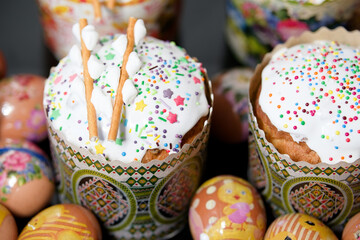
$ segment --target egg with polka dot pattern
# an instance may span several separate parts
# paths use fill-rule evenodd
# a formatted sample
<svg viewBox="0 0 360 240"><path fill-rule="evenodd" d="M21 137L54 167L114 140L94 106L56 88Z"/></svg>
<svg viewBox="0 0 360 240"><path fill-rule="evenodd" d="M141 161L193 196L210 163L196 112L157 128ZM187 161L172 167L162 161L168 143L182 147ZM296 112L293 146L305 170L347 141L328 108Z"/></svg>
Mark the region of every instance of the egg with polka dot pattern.
<svg viewBox="0 0 360 240"><path fill-rule="evenodd" d="M192 200L189 211L189 223L192 236L195 240L226 239L254 239L260 239L264 236L266 225L266 215L264 205L260 196L252 185L244 179L229 175L222 175L209 179L200 186Z"/></svg>

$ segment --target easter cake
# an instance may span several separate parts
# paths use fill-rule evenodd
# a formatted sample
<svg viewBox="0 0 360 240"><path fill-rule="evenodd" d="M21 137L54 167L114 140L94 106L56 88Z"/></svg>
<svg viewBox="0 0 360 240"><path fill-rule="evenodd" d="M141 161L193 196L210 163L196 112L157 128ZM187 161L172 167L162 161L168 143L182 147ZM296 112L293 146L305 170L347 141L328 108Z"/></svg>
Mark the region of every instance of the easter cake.
<svg viewBox="0 0 360 240"><path fill-rule="evenodd" d="M276 216L294 212L305 213L321 220L336 232L341 232L347 219L357 211L358 207L354 201L360 193L356 188L360 155L358 146L360 130L358 126L359 110L359 64L358 31L348 31L341 27L333 30L322 28L315 32L308 31L296 38L292 38L273 49L255 69L249 88L249 119L251 134L249 143L251 151L249 175L252 182L259 188L263 189L262 193ZM263 173L261 179L255 174ZM317 201L324 198L327 201Z"/></svg>
<svg viewBox="0 0 360 240"><path fill-rule="evenodd" d="M184 49L171 42L162 41L146 35L145 23L140 19L130 18L127 34L120 34L98 38L95 28L83 19L74 26L75 35L81 44L81 48L77 45L73 46L67 57L63 58L56 67L52 69L49 77L46 81L43 103L47 118L51 151L59 184L59 196L61 202L71 202L82 205L92 210L108 233L118 239L157 239L175 235L186 223L186 216L191 198L199 185L202 171L206 157L206 148L210 130L210 121L212 113L212 103L211 84L201 63L187 54ZM99 193L104 201L98 199Z"/></svg>
<svg viewBox="0 0 360 240"><path fill-rule="evenodd" d="M124 115L120 123L120 132L114 141L108 141L108 136L119 77L126 40L124 40L124 35L116 35L103 38L96 45L88 62L90 75L94 79L94 89L92 93L92 102L96 110L98 133L98 141L89 141L85 96L80 52L78 47L73 47L68 56L61 60L58 66L52 70L45 87L44 104L50 126L64 133L69 141L98 154L104 154L105 158L110 160L114 159L126 162L137 161L147 162L154 158L163 159L172 153L177 153L185 143L190 143L201 131L208 117L209 109L206 71L199 62L189 57L182 48L178 47L172 42L166 42L149 36L144 38L135 45L127 66L132 72L124 85Z"/></svg>
<svg viewBox="0 0 360 240"><path fill-rule="evenodd" d="M360 140L358 119L359 115L358 98L360 89L358 84L359 49L333 41L319 41L298 45L278 51L262 72L262 82L257 94L255 106L255 111L258 121L259 127L264 130L267 138L282 153L287 153L295 161L303 160L312 163L323 162L333 164L342 161L352 162L360 157L360 152L357 144Z"/></svg>

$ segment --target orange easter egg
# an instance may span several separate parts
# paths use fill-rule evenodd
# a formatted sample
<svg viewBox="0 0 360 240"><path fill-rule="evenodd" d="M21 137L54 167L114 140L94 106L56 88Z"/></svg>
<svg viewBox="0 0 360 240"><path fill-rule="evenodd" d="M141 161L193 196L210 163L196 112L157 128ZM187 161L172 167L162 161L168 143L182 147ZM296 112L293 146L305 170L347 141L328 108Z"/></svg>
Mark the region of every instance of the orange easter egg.
<svg viewBox="0 0 360 240"><path fill-rule="evenodd" d="M189 223L192 236L195 240L206 239L262 239L265 232L266 222L266 215L263 203L255 188L246 181L240 178L228 175L214 177L207 181L200 186L192 200L189 212Z"/></svg>
<svg viewBox="0 0 360 240"><path fill-rule="evenodd" d="M356 240L360 239L360 213L358 213L352 217L351 218L346 224L342 234L342 240Z"/></svg>
<svg viewBox="0 0 360 240"><path fill-rule="evenodd" d="M91 211L79 205L73 204L57 204L59 205L54 205L45 209L33 217L22 231L18 239L19 240L42 239L63 240L67 239L78 240L87 239L98 240L102 239L101 229L97 220Z"/></svg>
<svg viewBox="0 0 360 240"><path fill-rule="evenodd" d="M44 83L45 79L42 77L36 75L24 74L21 74L0 80L0 116L1 120L0 131L0 138L5 138L26 139L32 141L40 141L46 138L47 134L46 120L42 102L43 100Z"/></svg>
<svg viewBox="0 0 360 240"><path fill-rule="evenodd" d="M7 208L0 204L0 233L1 239L11 240L15 240L17 239L18 231L16 222L14 218L10 212Z"/></svg>
<svg viewBox="0 0 360 240"><path fill-rule="evenodd" d="M265 235L264 240L289 239L301 239L324 240L334 240L338 239L329 227L319 220L313 217L306 214L298 213L291 213L279 217L273 221L267 230Z"/></svg>
<svg viewBox="0 0 360 240"><path fill-rule="evenodd" d="M29 217L44 208L50 201L53 195L55 187L53 181L53 175L49 160L43 151L33 143L25 140L5 139L0 139L0 203L9 209L15 216L22 217Z"/></svg>

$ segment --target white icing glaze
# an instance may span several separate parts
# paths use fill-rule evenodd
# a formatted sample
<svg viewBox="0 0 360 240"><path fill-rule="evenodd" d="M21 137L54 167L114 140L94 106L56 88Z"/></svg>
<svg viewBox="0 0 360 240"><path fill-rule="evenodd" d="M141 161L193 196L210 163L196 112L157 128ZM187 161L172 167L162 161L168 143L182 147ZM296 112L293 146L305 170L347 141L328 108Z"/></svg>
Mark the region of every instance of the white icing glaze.
<svg viewBox="0 0 360 240"><path fill-rule="evenodd" d="M100 77L102 73L105 69L105 67L101 61L97 59L97 57L93 55L90 55L90 57L87 63L88 65L88 70L90 75L92 79L96 79Z"/></svg>
<svg viewBox="0 0 360 240"><path fill-rule="evenodd" d="M126 49L127 45L127 38L125 34L122 34L118 36L114 42L113 40L112 46L116 52L117 51L120 55L123 55Z"/></svg>
<svg viewBox="0 0 360 240"><path fill-rule="evenodd" d="M360 87L359 60L360 54L359 49L333 42L318 41L311 44L305 44L292 47L288 49L282 49L274 55L272 59L262 72L262 89L259 100L260 106L269 117L272 123L280 130L290 133L295 142L303 141L320 156L322 162L332 164L342 161L352 162L360 158L360 126L359 122L360 110Z"/></svg>
<svg viewBox="0 0 360 240"><path fill-rule="evenodd" d="M72 62L76 63L81 66L82 64L81 50L80 49L77 45L73 45L71 49L70 50L68 55Z"/></svg>
<svg viewBox="0 0 360 240"><path fill-rule="evenodd" d="M123 100L125 104L132 104L138 94L138 92L136 88L131 80L127 79L124 84L122 90Z"/></svg>
<svg viewBox="0 0 360 240"><path fill-rule="evenodd" d="M182 138L198 121L203 116L208 115L209 107L205 94L204 83L204 70L199 63L188 56L184 50L173 43L161 41L151 37L146 37L134 47L134 53L136 57L129 59L128 66L138 70L128 77L135 89L128 85L123 90L127 92L126 103L123 107L118 137L115 143L107 140L111 120L109 116L115 98L123 56L113 48L114 39L118 39L118 35L113 37L109 36L101 39L92 52L105 67L99 77L94 80L94 88L91 100L96 110L99 140L93 143L89 139L82 68L68 56L60 61L58 66L54 68L46 82L44 98L44 106L46 110L50 126L56 131L62 131L71 143L98 154L103 154L110 160L119 160L125 162L137 161L141 160L147 149L157 148L167 150L169 154L179 152ZM135 59L139 59L140 67Z"/></svg>
<svg viewBox="0 0 360 240"><path fill-rule="evenodd" d="M144 22L142 19L138 19L135 24L134 29L134 40L136 46L146 35L146 30Z"/></svg>
<svg viewBox="0 0 360 240"><path fill-rule="evenodd" d="M86 25L82 30L81 32L82 38L88 50L92 51L95 47L98 41L99 36L95 29L96 28L92 25Z"/></svg>

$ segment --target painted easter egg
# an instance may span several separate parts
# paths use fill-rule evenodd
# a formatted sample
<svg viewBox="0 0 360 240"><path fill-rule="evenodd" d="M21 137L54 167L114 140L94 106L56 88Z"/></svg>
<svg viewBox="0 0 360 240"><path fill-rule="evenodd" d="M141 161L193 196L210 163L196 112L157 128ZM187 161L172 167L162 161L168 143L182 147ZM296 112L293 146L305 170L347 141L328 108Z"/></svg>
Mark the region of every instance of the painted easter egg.
<svg viewBox="0 0 360 240"><path fill-rule="evenodd" d="M224 175L215 177L207 181L200 186L192 200L189 212L189 223L192 236L195 240L222 239L250 239L262 239L265 232L266 224L266 215L264 206L260 196L252 185L246 181L240 178L228 175Z"/></svg>
<svg viewBox="0 0 360 240"><path fill-rule="evenodd" d="M351 218L346 224L342 234L342 240L356 240L360 239L360 213L358 213L352 217Z"/></svg>
<svg viewBox="0 0 360 240"><path fill-rule="evenodd" d="M5 58L1 50L0 52L0 79L4 78L6 75L7 68Z"/></svg>
<svg viewBox="0 0 360 240"><path fill-rule="evenodd" d="M52 198L54 190L53 175L49 161L47 157L39 147L32 143L26 140L2 139L0 141L0 203L9 209L15 216L22 217L27 217L31 216L46 206Z"/></svg>
<svg viewBox="0 0 360 240"><path fill-rule="evenodd" d="M211 127L211 133L220 140L229 143L239 143L247 140L249 131L248 124L248 93L250 78L252 77L253 71L247 68L233 68L215 76L213 81L214 97L214 108Z"/></svg>
<svg viewBox="0 0 360 240"><path fill-rule="evenodd" d="M333 240L338 239L331 229L322 222L315 218L306 214L298 213L291 213L279 217L274 220L271 224L267 230L265 235L264 240L287 239L301 239L324 240Z"/></svg>
<svg viewBox="0 0 360 240"><path fill-rule="evenodd" d="M43 100L44 83L45 79L42 77L36 75L24 74L21 74L0 80L0 116L1 120L0 131L0 138L5 138L26 139L32 141L40 141L46 138L47 134L46 120L42 102Z"/></svg>
<svg viewBox="0 0 360 240"><path fill-rule="evenodd" d="M1 239L14 240L16 240L17 239L18 231L17 225L15 219L7 208L0 204L0 233Z"/></svg>
<svg viewBox="0 0 360 240"><path fill-rule="evenodd" d="M19 240L42 239L62 240L69 239L87 239L98 240L102 238L101 229L97 220L91 211L79 205L73 204L57 204L59 205L54 205L43 210L32 218L27 225L22 231L18 239Z"/></svg>

